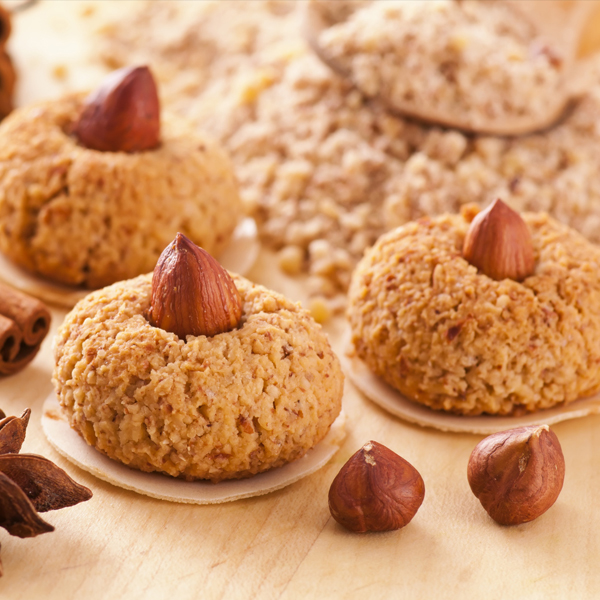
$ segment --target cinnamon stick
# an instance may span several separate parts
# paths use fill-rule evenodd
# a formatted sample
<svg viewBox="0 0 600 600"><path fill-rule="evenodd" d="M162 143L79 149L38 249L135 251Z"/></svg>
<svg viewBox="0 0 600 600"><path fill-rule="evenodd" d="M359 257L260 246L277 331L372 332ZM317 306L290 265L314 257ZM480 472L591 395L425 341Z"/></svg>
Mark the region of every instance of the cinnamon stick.
<svg viewBox="0 0 600 600"><path fill-rule="evenodd" d="M9 375L21 370L34 358L50 328L51 316L46 306L40 301L17 291L7 286L0 285L0 374Z"/></svg>
<svg viewBox="0 0 600 600"><path fill-rule="evenodd" d="M13 98L16 79L16 75L14 67L9 55L5 50L0 50L0 119L3 118L13 110Z"/></svg>
<svg viewBox="0 0 600 600"><path fill-rule="evenodd" d="M11 19L11 14L4 6L0 5L0 46L4 46L8 39L12 30Z"/></svg>
<svg viewBox="0 0 600 600"><path fill-rule="evenodd" d="M20 349L23 337L20 329L16 323L7 317L0 314L0 362L12 362L16 357Z"/></svg>
<svg viewBox="0 0 600 600"><path fill-rule="evenodd" d="M8 115L13 109L13 98L16 79L16 73L11 59L6 48L6 43L12 30L10 11L0 4L0 120Z"/></svg>

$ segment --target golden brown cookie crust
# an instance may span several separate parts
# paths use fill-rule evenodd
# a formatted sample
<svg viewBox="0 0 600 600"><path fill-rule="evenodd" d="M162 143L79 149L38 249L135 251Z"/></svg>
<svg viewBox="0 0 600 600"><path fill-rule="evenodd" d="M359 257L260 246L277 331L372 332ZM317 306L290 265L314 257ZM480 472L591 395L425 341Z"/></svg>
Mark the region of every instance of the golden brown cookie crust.
<svg viewBox="0 0 600 600"><path fill-rule="evenodd" d="M110 457L142 471L156 471L187 479L209 479L215 481L247 477L298 459L323 438L340 411L344 377L325 335L306 311L282 296L235 275L234 279L243 301L242 327L210 338L187 336L187 343L171 333L150 325L144 316L150 302L151 276L146 275L93 292L73 309L59 330L55 343L56 365L54 375L58 398L72 426L90 444Z"/></svg>
<svg viewBox="0 0 600 600"><path fill-rule="evenodd" d="M162 143L157 149L133 154L94 151L80 146L69 133L80 110L84 94L76 94L14 111L0 126L0 250L20 266L57 282L94 288L151 271L164 248L179 230L215 256L226 246L243 211L231 163L225 153L217 144L194 133L184 123L165 113L162 118Z"/></svg>
<svg viewBox="0 0 600 600"><path fill-rule="evenodd" d="M536 261L535 273L520 283L510 280L496 281L479 272L460 255L468 224L461 216L443 216L410 223L384 235L365 255L353 275L348 314L352 330L352 338L357 354L373 372L409 398L435 409L470 415L485 413L503 415L533 411L572 401L598 391L600 385L600 250L574 231L543 213L525 213L523 217L532 234Z"/></svg>

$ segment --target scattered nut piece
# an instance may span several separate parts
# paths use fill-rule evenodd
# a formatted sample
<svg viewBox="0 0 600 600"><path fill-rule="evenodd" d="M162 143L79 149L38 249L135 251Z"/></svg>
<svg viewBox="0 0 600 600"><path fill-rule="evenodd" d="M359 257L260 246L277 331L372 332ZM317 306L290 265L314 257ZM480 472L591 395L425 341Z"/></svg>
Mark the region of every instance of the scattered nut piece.
<svg viewBox="0 0 600 600"><path fill-rule="evenodd" d="M89 17L93 16L96 12L96 7L91 5L86 5L80 8L80 15L83 17Z"/></svg>
<svg viewBox="0 0 600 600"><path fill-rule="evenodd" d="M67 78L68 73L68 69L66 65L62 64L56 64L52 69L52 75L55 79L63 81Z"/></svg>
<svg viewBox="0 0 600 600"><path fill-rule="evenodd" d="M304 259L304 251L301 247L294 245L285 246L279 253L278 256L279 267L288 275L297 275L302 270Z"/></svg>
<svg viewBox="0 0 600 600"><path fill-rule="evenodd" d="M462 217L467 223L471 223L476 216L481 212L480 206L476 203L468 203L460 207L460 213Z"/></svg>
<svg viewBox="0 0 600 600"><path fill-rule="evenodd" d="M116 152L138 152L153 149L160 144L160 105L155 81L147 66L121 68L108 75L101 86L88 97L77 121L74 125L73 132L83 146L94 150Z"/></svg>
<svg viewBox="0 0 600 600"><path fill-rule="evenodd" d="M354 532L373 532L395 530L403 527L409 523L423 502L425 491L423 479L413 466L385 446L371 440L349 459L333 481L329 491L329 508L334 519L343 526Z"/></svg>
<svg viewBox="0 0 600 600"><path fill-rule="evenodd" d="M207 252L197 246L183 234L178 233L174 241L166 247L159 259L153 273L151 303L147 317L152 325L174 333L184 341L187 335L202 336L212 336L232 330L239 326L242 314L242 302L234 282L226 270Z"/></svg>
<svg viewBox="0 0 600 600"><path fill-rule="evenodd" d="M317 296L310 299L309 309L313 318L314 318L317 323L322 324L326 323L330 320L332 313L327 299L321 296Z"/></svg>
<svg viewBox="0 0 600 600"><path fill-rule="evenodd" d="M535 267L532 237L527 226L519 214L498 198L494 203L474 217L465 237L463 248L463 257L471 264L493 279L500 280L507 278L520 281L533 274Z"/></svg>
<svg viewBox="0 0 600 600"><path fill-rule="evenodd" d="M481 441L472 452L468 466L468 481L473 492L490 516L498 523L504 525L514 525L529 522L546 512L555 502L562 489L565 471L564 457L557 436L545 425L518 428L493 434Z"/></svg>

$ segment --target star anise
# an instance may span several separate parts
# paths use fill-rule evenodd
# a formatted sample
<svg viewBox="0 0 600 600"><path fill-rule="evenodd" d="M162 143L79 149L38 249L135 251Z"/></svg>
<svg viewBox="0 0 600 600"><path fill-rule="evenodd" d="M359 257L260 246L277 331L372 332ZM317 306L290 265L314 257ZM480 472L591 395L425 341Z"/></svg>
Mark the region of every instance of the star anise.
<svg viewBox="0 0 600 600"><path fill-rule="evenodd" d="M0 527L4 528L12 535L23 538L34 537L43 533L54 531L54 527L42 519L37 513L64 508L88 500L92 497L92 492L87 488L76 483L63 470L46 458L33 454L18 454L25 438L31 410L27 408L21 417L7 417L0 409ZM2 574L2 565L0 561L0 577Z"/></svg>

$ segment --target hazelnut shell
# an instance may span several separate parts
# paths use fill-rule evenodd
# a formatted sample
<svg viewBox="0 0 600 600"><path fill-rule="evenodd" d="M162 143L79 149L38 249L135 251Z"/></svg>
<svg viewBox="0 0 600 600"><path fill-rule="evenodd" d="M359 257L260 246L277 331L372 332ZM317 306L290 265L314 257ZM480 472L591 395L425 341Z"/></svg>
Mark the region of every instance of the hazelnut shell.
<svg viewBox="0 0 600 600"><path fill-rule="evenodd" d="M463 256L467 261L489 277L496 280L502 280L507 278L517 281L521 281L533 274L535 267L535 261L532 237L528 227L519 214L498 198L494 203L474 217L466 234L463 246Z"/></svg>
<svg viewBox="0 0 600 600"><path fill-rule="evenodd" d="M211 336L232 330L239 326L242 314L242 303L239 293L231 276L209 253L197 246L183 234L178 233L174 241L165 248L158 261L153 273L151 302L147 317L151 324L173 333L185 341L186 335L202 335Z"/></svg>
<svg viewBox="0 0 600 600"><path fill-rule="evenodd" d="M371 441L366 444L347 461L333 481L329 491L329 508L334 519L343 526L353 532L374 532L394 530L404 527L410 522L423 502L425 490L423 479L413 466L394 452L378 442Z"/></svg>
<svg viewBox="0 0 600 600"><path fill-rule="evenodd" d="M90 149L115 152L139 152L153 149L160 144L160 105L155 81L147 66L122 68L109 74L100 87L90 94L86 100L78 119L73 126L73 132L80 144Z"/></svg>
<svg viewBox="0 0 600 600"><path fill-rule="evenodd" d="M468 465L468 481L473 492L489 515L498 523L504 525L514 525L532 521L544 513L554 504L562 489L565 472L565 463L560 444L556 435L547 425L518 428L493 434L481 441L472 452Z"/></svg>

